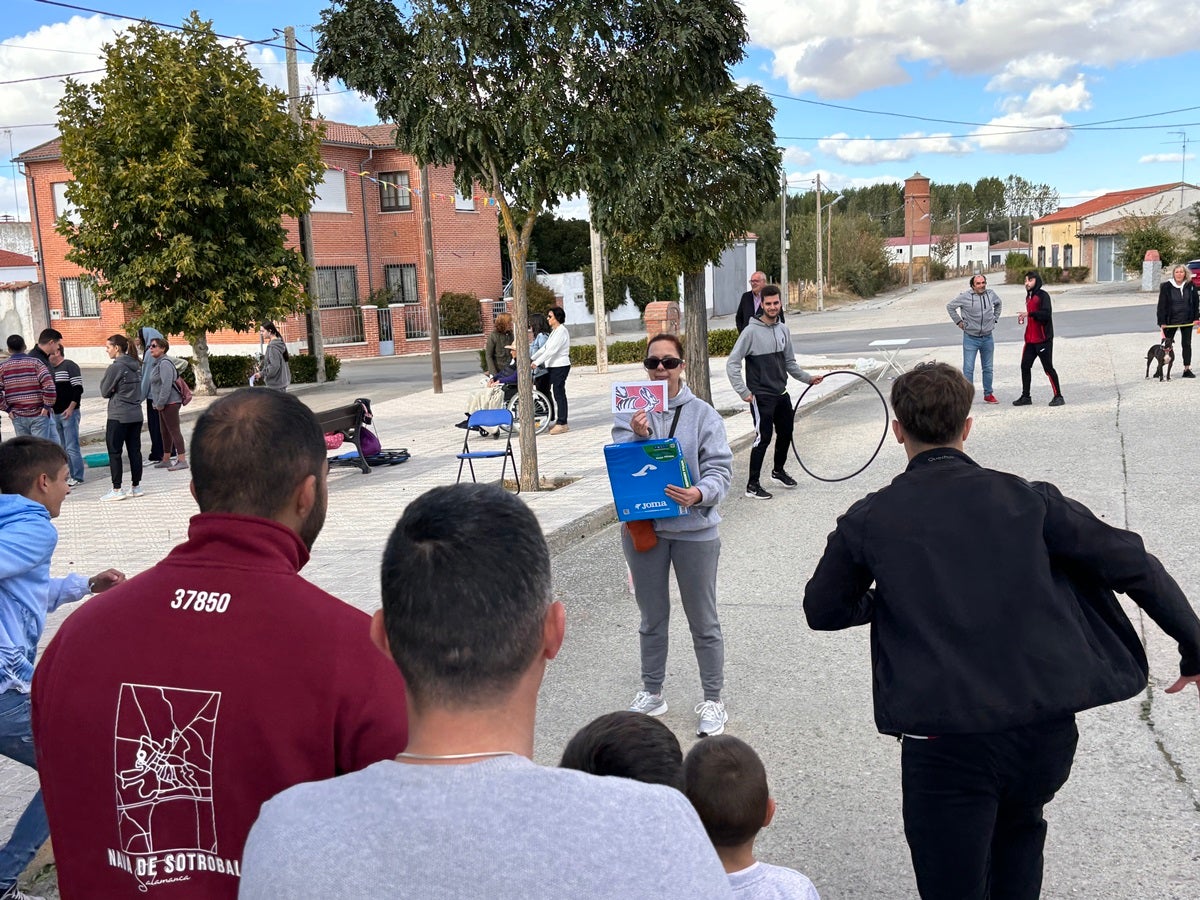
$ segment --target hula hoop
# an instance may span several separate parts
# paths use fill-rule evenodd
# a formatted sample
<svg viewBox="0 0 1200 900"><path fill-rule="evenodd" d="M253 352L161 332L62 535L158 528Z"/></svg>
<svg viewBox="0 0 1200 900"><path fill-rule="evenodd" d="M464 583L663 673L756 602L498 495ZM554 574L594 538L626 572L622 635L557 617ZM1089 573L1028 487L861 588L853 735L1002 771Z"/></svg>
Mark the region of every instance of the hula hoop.
<svg viewBox="0 0 1200 900"><path fill-rule="evenodd" d="M871 465L880 451L887 437L890 419L890 415L886 401L882 393L874 382L869 378L855 371L849 370L837 370L824 375L825 379L833 375L842 374L852 375L860 379L872 388L880 399L884 414L884 427L878 443L870 458L858 469L849 475L833 478L823 477L812 472L803 462L797 450L794 435L791 444L792 451L797 463L804 472L814 479L828 483L833 483L848 480L858 475ZM808 385L797 400L794 409L794 413L798 411L804 398L813 385Z"/></svg>

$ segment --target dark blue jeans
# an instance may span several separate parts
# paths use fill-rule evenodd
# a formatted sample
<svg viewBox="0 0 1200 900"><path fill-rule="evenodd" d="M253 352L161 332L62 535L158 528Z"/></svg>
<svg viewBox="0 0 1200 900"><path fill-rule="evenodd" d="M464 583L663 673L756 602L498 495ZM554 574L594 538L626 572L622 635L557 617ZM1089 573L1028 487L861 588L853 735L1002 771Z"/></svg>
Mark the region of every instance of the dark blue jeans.
<svg viewBox="0 0 1200 900"><path fill-rule="evenodd" d="M1041 890L1046 824L1042 810L1069 777L1078 737L1073 716L991 734L946 735L927 739L903 738L902 769L904 827L922 900L1037 900Z"/></svg>
<svg viewBox="0 0 1200 900"><path fill-rule="evenodd" d="M40 789L38 790L18 820L9 841L0 851L0 893L12 886L49 836L48 823ZM31 695L14 691L0 693L0 754L36 770L31 721Z"/></svg>

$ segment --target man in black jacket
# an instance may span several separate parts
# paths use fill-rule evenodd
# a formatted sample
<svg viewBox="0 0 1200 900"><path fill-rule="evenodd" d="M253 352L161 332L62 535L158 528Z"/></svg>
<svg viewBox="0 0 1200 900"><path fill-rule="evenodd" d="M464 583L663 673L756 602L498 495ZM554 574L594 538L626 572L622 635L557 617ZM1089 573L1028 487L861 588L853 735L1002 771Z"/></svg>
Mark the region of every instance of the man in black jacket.
<svg viewBox="0 0 1200 900"><path fill-rule="evenodd" d="M1018 324L1025 326L1023 353L1021 363L1022 394L1012 402L1014 406L1031 405L1031 378L1033 361L1039 358L1054 393L1049 405L1055 407L1064 405L1058 374L1053 365L1053 324L1051 298L1044 289L1042 279L1035 269L1026 273L1024 281L1027 293L1025 312L1018 315Z"/></svg>
<svg viewBox="0 0 1200 900"><path fill-rule="evenodd" d="M751 274L749 281L751 290L744 293L741 297L735 315L735 324L739 334L743 331L751 319L757 316L761 309L762 288L768 283L765 274L759 270Z"/></svg>
<svg viewBox="0 0 1200 900"><path fill-rule="evenodd" d="M902 736L903 815L919 891L923 900L1030 900L1039 896L1046 825L1041 811L1068 778L1077 742L1075 712L1134 696L1146 686L1147 662L1140 640L1112 592L1124 592L1180 645L1182 675L1166 692L1200 684L1200 621L1177 584L1134 533L1111 527L1051 485L980 467L963 453L974 389L961 373L945 363L924 364L897 378L892 388L893 430L910 464L889 486L859 501L841 518L805 591L804 610L812 629L832 630L870 623L875 717L880 732ZM987 535L986 552L962 552L963 534Z"/></svg>

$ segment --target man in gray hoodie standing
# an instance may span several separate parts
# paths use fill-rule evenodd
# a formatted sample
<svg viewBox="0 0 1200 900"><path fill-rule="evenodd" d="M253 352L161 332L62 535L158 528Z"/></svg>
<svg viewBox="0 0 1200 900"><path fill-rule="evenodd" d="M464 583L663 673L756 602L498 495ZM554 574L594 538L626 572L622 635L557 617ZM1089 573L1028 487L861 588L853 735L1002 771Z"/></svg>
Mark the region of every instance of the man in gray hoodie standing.
<svg viewBox="0 0 1200 900"><path fill-rule="evenodd" d="M762 303L759 315L751 319L739 337L727 362L727 374L731 385L740 397L751 405L757 436L752 448L746 497L771 500L772 495L761 487L760 480L761 468L774 431L776 440L771 480L789 488L796 487L796 482L784 469L793 434L794 410L787 388L788 374L807 384L818 384L824 379L802 370L796 361L789 330L781 320L782 302L778 286L768 285L762 289ZM742 376L743 359L745 363L745 381Z"/></svg>
<svg viewBox="0 0 1200 900"><path fill-rule="evenodd" d="M961 293L948 303L946 308L951 319L963 332L963 373L969 382L973 381L974 367L976 356L980 356L982 372L984 401L992 404L999 403L993 392L993 365L994 343L992 333L1001 313L1001 299L995 292L987 288L987 278L981 274L976 274L969 280L970 289Z"/></svg>

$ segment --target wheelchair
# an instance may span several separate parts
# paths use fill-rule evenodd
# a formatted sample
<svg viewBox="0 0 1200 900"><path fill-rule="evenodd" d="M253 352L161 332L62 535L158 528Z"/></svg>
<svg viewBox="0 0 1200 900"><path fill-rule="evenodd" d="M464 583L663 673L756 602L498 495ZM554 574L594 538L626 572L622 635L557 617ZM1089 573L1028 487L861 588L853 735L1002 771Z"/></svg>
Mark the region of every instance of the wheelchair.
<svg viewBox="0 0 1200 900"><path fill-rule="evenodd" d="M533 393L533 412L534 434L540 434L546 431L554 424L554 407L550 398L535 389ZM504 398L504 406L512 413L515 431L519 420L519 399L515 385L506 387Z"/></svg>

